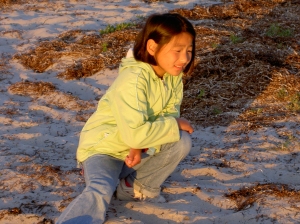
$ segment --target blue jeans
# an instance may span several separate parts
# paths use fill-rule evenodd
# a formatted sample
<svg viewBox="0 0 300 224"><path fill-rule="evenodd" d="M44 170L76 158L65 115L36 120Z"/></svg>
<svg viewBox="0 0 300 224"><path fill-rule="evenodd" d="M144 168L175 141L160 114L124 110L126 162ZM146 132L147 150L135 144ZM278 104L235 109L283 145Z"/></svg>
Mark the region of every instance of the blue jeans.
<svg viewBox="0 0 300 224"><path fill-rule="evenodd" d="M57 220L56 224L78 224L103 223L105 220L106 212L113 194L116 189L119 179L125 178L133 185L136 190L149 197L154 197L160 195L160 186L175 169L180 161L187 156L191 148L191 139L189 134L184 131L180 132L181 137L179 141L163 145L160 152L152 156L151 156L143 152L141 163L132 168L128 168L123 161L110 156L101 154L92 156L83 162L84 174L86 186L83 192L70 203Z"/></svg>

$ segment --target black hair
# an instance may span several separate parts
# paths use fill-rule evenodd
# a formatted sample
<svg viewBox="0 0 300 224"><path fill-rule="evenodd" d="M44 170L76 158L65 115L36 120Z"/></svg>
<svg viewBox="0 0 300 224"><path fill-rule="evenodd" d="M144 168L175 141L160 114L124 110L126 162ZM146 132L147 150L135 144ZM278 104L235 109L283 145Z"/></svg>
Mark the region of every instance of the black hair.
<svg viewBox="0 0 300 224"><path fill-rule="evenodd" d="M193 40L193 45L191 61L189 63L183 70L184 73L190 73L194 67L195 49L195 43L196 33L193 26L187 19L180 15L175 13L167 13L163 14L154 14L149 16L144 27L137 37L135 43L133 51L135 59L139 61L145 62L155 66L157 63L154 57L148 53L147 48L147 41L152 38L158 46L157 52L175 36L179 34L184 32L188 33L192 36Z"/></svg>

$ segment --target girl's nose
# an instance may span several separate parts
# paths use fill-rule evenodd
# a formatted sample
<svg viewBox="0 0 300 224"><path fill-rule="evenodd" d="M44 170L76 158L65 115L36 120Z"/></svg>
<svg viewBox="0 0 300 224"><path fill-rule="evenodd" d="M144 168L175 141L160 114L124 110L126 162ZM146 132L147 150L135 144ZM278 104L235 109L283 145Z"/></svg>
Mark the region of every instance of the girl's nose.
<svg viewBox="0 0 300 224"><path fill-rule="evenodd" d="M184 63L185 63L189 61L190 59L190 53L188 52L184 52L181 54L180 61Z"/></svg>

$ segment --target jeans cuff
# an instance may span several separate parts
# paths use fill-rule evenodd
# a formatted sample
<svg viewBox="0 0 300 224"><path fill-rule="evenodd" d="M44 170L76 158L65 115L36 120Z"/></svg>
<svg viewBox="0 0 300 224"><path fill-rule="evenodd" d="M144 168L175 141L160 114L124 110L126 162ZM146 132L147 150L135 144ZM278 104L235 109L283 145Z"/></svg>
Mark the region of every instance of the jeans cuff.
<svg viewBox="0 0 300 224"><path fill-rule="evenodd" d="M140 183L140 182L130 175L126 178L129 183L133 186L134 190L139 192L144 195L150 198L153 198L159 196L160 194L161 189L159 188L151 188L144 185Z"/></svg>

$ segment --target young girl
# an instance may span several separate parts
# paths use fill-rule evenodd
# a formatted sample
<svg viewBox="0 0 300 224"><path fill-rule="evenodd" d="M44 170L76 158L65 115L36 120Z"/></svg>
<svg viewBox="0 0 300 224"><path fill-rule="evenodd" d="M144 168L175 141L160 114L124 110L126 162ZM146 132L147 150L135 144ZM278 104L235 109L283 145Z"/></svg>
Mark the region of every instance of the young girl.
<svg viewBox="0 0 300 224"><path fill-rule="evenodd" d="M180 106L183 95L182 74L191 72L195 54L195 30L190 22L178 14L154 14L148 18L144 27L136 39L133 51L129 50L126 57L122 59L119 70L119 75L107 92L100 100L97 110L89 119L81 132L77 155L77 160L83 165L86 188L64 211L58 219L57 223L83 224L88 223L101 223L105 221L106 212L112 196L115 191L118 199L123 200L139 200L157 203L166 201L160 194L160 186L175 169L179 162L189 153L191 146L191 139L189 134L193 133L193 128L187 119L180 118Z"/></svg>

